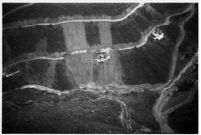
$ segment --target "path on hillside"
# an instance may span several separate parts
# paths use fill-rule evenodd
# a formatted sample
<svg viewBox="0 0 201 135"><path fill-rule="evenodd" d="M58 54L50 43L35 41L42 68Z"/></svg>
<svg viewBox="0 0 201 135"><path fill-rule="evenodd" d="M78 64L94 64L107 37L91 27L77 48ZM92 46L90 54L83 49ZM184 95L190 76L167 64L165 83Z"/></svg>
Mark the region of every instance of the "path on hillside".
<svg viewBox="0 0 201 135"><path fill-rule="evenodd" d="M153 108L153 110L156 120L159 122L161 130L164 133L174 133L174 132L168 125L167 116L168 114L176 109L180 106L184 104L189 102L192 97L191 93L190 96L186 101L179 105L175 106L172 108L167 109L167 111L165 112L169 112L169 113L162 113L162 110L164 106L168 101L168 100L172 97L167 95L172 95L172 93L177 89L173 87L175 86L175 84L180 81L181 78L184 73L196 63L197 63L198 57L198 51L193 57L185 66L177 76L173 79L172 79L171 83L161 90L162 92L162 93L158 99L157 99L156 103Z"/></svg>
<svg viewBox="0 0 201 135"><path fill-rule="evenodd" d="M87 88L91 90L84 90L84 92L91 92L99 95L99 97L95 99L90 99L91 102L95 102L102 99L110 100L115 101L120 105L121 109L120 116L119 114L119 119L122 125L122 127L126 129L127 130L132 131L131 123L130 122L130 118L128 110L126 103L116 96L113 96L111 93L107 95L104 94L106 90ZM73 94L75 92L80 90L81 89L66 90L62 91L57 89L49 88L44 86L33 84L34 85L29 84L31 85L24 85L18 88L17 88L13 90L18 90L31 89L39 91L43 91L52 94L57 94L55 95L61 96L63 94ZM6 92L2 95L6 96L9 92Z"/></svg>
<svg viewBox="0 0 201 135"><path fill-rule="evenodd" d="M172 60L169 76L169 80L173 78L175 74L175 72L177 60L179 49L179 48L185 37L185 35L186 31L185 31L184 27L187 21L189 21L192 16L193 16L195 11L194 8L194 4L192 4L189 12L190 12L189 16L184 19L179 25L180 29L179 36L177 39L177 42L174 49L172 56Z"/></svg>
<svg viewBox="0 0 201 135"><path fill-rule="evenodd" d="M177 13L175 13L167 17L166 18L164 22L155 26L151 28L149 28L150 30L145 35L141 37L140 41L136 46L124 47L117 47L109 48L111 47L102 48L98 47L94 48L88 48L80 50L76 50L70 53L70 55L80 54L87 53L92 53L97 51L97 49L109 49L111 51L116 51L114 50L120 51L127 50L135 48L139 48L143 46L147 43L148 39L149 36L154 32L156 28L164 25L168 25L170 24L170 20L169 19L174 16L180 15L185 13L191 11L194 13L194 9L193 11L192 9L194 5L189 5L186 9L181 12ZM66 52L61 52L62 56L58 57L51 57L45 56L36 58L28 59L21 60L11 64L3 68L4 71L8 68L13 66L22 62L30 61L42 59L51 60L60 60L64 59L63 55L66 55ZM140 8L143 4L141 3L133 10L132 10L133 12L129 12L131 13L126 15L128 16L126 17L124 17L124 19L128 17L131 14L138 9L136 8ZM190 17L189 17L180 25L182 29L185 22L189 20L192 15L190 15ZM182 36L180 42L176 45L177 47L175 48L178 48L180 44L181 40L182 41L184 37L184 35ZM175 53L174 56L178 54L176 53ZM175 65L171 66L174 67L175 67ZM174 51L177 52L179 51ZM173 63L175 63L174 61ZM175 59L174 60L175 62Z"/></svg>
<svg viewBox="0 0 201 135"><path fill-rule="evenodd" d="M39 23L35 24L27 25L20 26L20 27L24 28L36 26L41 26L54 25L58 25L68 23L85 22L117 22L125 20L125 19L134 13L137 9L142 7L143 5L144 7L144 3L140 3L124 16L122 18L112 19L83 19L71 20L61 21L54 23ZM9 27L3 28L3 30L12 29L19 28L19 26L18 26Z"/></svg>
<svg viewBox="0 0 201 135"><path fill-rule="evenodd" d="M101 99L106 99L116 101L118 104L119 102L119 104L121 108L121 112L119 116L120 122L121 120L122 127L128 130L132 130L132 129L129 116L128 109L126 103L125 103L121 100L116 97L109 95L105 96L105 95L101 96L99 98L92 100L93 102Z"/></svg>
<svg viewBox="0 0 201 135"><path fill-rule="evenodd" d="M192 59L188 62L178 75L178 76L175 77L175 72L177 60L179 49L180 44L183 42L185 35L185 31L184 27L186 22L193 16L195 11L194 8L194 4L192 4L189 9L190 14L179 24L180 29L180 33L176 43L172 57L172 62L169 75L169 82L166 83L163 87L163 89L161 86L162 92L162 93L158 99L154 107L153 106L153 111L157 121L159 122L161 129L162 132L165 133L174 133L174 131L169 127L168 122L168 115L179 107L191 101L194 95L194 90L193 92L191 91L187 99L181 103L174 106L168 109L164 112L162 112L162 110L165 105L169 100L171 97L172 93L178 88L174 88L176 82L180 81L179 80L189 67L190 68L193 64L194 66L194 61L196 61L198 56L198 53L196 53ZM171 96L166 96L169 95Z"/></svg>
<svg viewBox="0 0 201 135"><path fill-rule="evenodd" d="M37 60L50 60L55 61L62 60L65 58L63 56L57 57L42 56L41 57L37 57L28 59L25 59L15 62L4 67L3 68L4 71L11 67L16 65L20 63L23 63Z"/></svg>
<svg viewBox="0 0 201 135"><path fill-rule="evenodd" d="M24 5L23 5L11 10L7 12L3 15L3 18L11 14L24 8L26 8L33 5L35 3L29 3Z"/></svg>
<svg viewBox="0 0 201 135"><path fill-rule="evenodd" d="M132 46L125 48L118 49L121 51L122 50L126 50L135 48L139 48L143 46L147 43L149 36L154 32L156 28L161 26L168 25L171 23L170 20L170 18L175 16L183 14L190 11L191 9L192 11L193 5L189 5L186 9L180 12L172 14L167 17L166 18L163 23L156 25L151 28L149 28L150 30L143 36L142 37L140 40L140 44L139 42L136 46Z"/></svg>

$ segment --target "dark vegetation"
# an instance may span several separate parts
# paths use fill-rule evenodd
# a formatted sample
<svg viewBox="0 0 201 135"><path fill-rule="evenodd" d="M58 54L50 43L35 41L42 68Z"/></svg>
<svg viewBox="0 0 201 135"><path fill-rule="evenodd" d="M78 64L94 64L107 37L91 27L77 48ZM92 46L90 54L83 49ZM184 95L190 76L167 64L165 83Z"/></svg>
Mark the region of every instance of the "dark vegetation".
<svg viewBox="0 0 201 135"><path fill-rule="evenodd" d="M198 84L197 84L196 80L197 80L198 73L196 73L199 70L197 69L194 70L198 70L197 71L193 71L190 73L188 73L187 77L186 77L180 81L177 85L178 86L178 90L173 92L173 94L165 106L164 105L163 111L166 111L164 110L171 108L169 107L173 107L173 106L183 102L187 99L192 90L196 88Z"/></svg>
<svg viewBox="0 0 201 135"><path fill-rule="evenodd" d="M21 21L29 19L42 19L49 18L54 19L59 17L57 16L72 16L76 15L87 16L96 16L103 15L114 16L119 15L125 10L132 5L130 4L132 3L78 3L53 3L55 4L49 3L36 3L36 4L18 11L4 18L3 22L4 24L9 23L16 21ZM12 7L10 3L4 3L3 6L3 10L5 13L7 9L8 12L8 9Z"/></svg>
<svg viewBox="0 0 201 135"><path fill-rule="evenodd" d="M149 21L151 23L155 23L159 21L164 17L162 15L161 17L159 13L155 14L150 11L148 7L144 6L146 7L143 7L138 9L138 13L143 17L147 19L143 21Z"/></svg>
<svg viewBox="0 0 201 135"><path fill-rule="evenodd" d="M182 54L186 52L187 51L191 51L187 49L191 48L193 49L192 51L196 52L196 50L198 47L198 42L197 44L198 40L198 9L194 9L196 10L192 18L187 22L186 22L184 27L186 31L186 35L184 40L179 49L180 53L182 53Z"/></svg>
<svg viewBox="0 0 201 135"><path fill-rule="evenodd" d="M157 13L147 10L149 7L145 6L141 8L140 8L135 12L138 12L130 16L125 20L120 22L114 23L113 23L111 27L112 37L113 44L126 43L134 42L138 42L142 36L141 33L145 32L146 29L154 24L155 25L163 20L164 18Z"/></svg>
<svg viewBox="0 0 201 135"><path fill-rule="evenodd" d="M38 91L30 89L26 89L24 90L16 90L11 92L3 97L4 101L3 108L3 132L18 133L22 130L23 130L25 134L27 130L29 130L34 129L37 125L34 126L32 121L31 120L33 115L40 115L42 112L47 110L47 108L59 101L58 97L55 95L50 94L46 94L43 92ZM30 112L32 112L32 115L29 113Z"/></svg>
<svg viewBox="0 0 201 135"><path fill-rule="evenodd" d="M2 86L3 92L6 92L14 89L23 85L28 84L28 78L27 78L22 75L16 75L15 77L9 78L4 78L6 77L2 78L3 84Z"/></svg>
<svg viewBox="0 0 201 135"><path fill-rule="evenodd" d="M138 84L149 83L157 83L166 82L168 77L169 69L170 62L171 58L172 45L171 45L167 43L163 43L163 41L159 42L155 41L151 41L151 38L143 47L139 48L132 49L132 52L127 54L120 52L121 57L120 58L121 64L125 66L121 67L123 68L124 76L123 75L124 83L127 84L134 85Z"/></svg>
<svg viewBox="0 0 201 135"><path fill-rule="evenodd" d="M35 47L33 46L38 43L40 39L44 37L44 33L42 29L32 28L28 28L24 29L20 28L16 30L5 31L2 33L6 36L7 44L4 45L10 45L11 56L12 58L16 58L16 57L25 53L35 52Z"/></svg>
<svg viewBox="0 0 201 135"><path fill-rule="evenodd" d="M198 50L198 8L196 3L195 8L195 12L192 18L187 22L186 23L184 27L186 31L184 40L183 41L179 48L179 56L177 61L176 74L178 74L186 63L193 57Z"/></svg>
<svg viewBox="0 0 201 135"><path fill-rule="evenodd" d="M47 73L48 68L50 65L47 60L38 60L34 61L30 61L26 67L26 71L28 71L24 74L26 74L30 77L29 78L33 79L33 80L38 82L43 83L43 81L45 81L44 79Z"/></svg>
<svg viewBox="0 0 201 135"><path fill-rule="evenodd" d="M186 92L182 92L178 91L176 93L175 91L169 100L164 106L162 110L162 112L164 112L171 108L172 107L173 107L185 101L187 97L188 99L188 95L191 93L187 91Z"/></svg>
<svg viewBox="0 0 201 135"><path fill-rule="evenodd" d="M57 95L51 94L48 93L48 95L46 92L38 91L34 89L26 89L22 90L16 89L17 90L12 90L14 91L7 93L9 94L4 95L3 99L7 104L7 101L13 102L16 106L13 108L12 107L11 105L10 107L5 104L3 105L6 105L2 107L9 107L5 109L8 109L8 112L6 114L10 112L9 111L12 111L12 109L19 109L19 108L23 107L27 107L26 106L31 104L35 101L37 102L41 102L45 101L51 103L55 103L59 101L59 97ZM18 108L14 108L17 106L20 107ZM7 118L9 119L8 116Z"/></svg>
<svg viewBox="0 0 201 135"><path fill-rule="evenodd" d="M150 28L151 23L152 22L150 22L145 18L144 17L144 16L136 14L135 16L130 16L129 19L131 18L134 19L135 23L136 26L138 26L136 27L140 29L140 32L144 32L149 26Z"/></svg>
<svg viewBox="0 0 201 135"><path fill-rule="evenodd" d="M144 30L142 29L148 28L146 27L150 24L149 23L142 21L143 22L139 22L140 20L140 16L132 15L125 20L121 22L113 23L111 27L112 41L113 44L125 43L136 42L141 38L141 36L140 32ZM136 19L133 18L137 17L136 18Z"/></svg>
<svg viewBox="0 0 201 135"><path fill-rule="evenodd" d="M176 132L177 133L186 133L197 134L198 132L198 92L197 90L195 97L194 97L192 102L188 104L186 104L181 107L180 107L174 111L174 112L170 114L169 119L168 119L170 127L174 129Z"/></svg>
<svg viewBox="0 0 201 135"><path fill-rule="evenodd" d="M190 15L191 11L187 11L189 12L186 12L182 14L174 16L170 18L170 21L179 25L179 23L180 23L184 20Z"/></svg>
<svg viewBox="0 0 201 135"><path fill-rule="evenodd" d="M160 27L160 28L165 34L166 35L165 39L160 40L162 41L153 40L152 36L150 36L148 42L142 47L133 49L131 53L126 54L126 53L121 52L122 54L120 59L123 66L124 78L124 82L127 84L139 84L148 82L149 83L156 83L163 82L167 81L170 65L171 66L172 53L177 39L179 30L177 25L174 23L169 24L171 25ZM192 22L191 24L185 24L185 29L191 26L188 25L191 25L193 29L195 32L191 30L187 30L186 32L186 36L184 40L186 42L181 44L179 51L181 52L182 49L185 50L186 55L184 60L182 61L177 65L176 74L177 75L178 73L189 60L196 53L197 47L196 39L193 39L193 36L198 37L195 33L197 33L195 29L197 25L196 17L196 13L193 20L193 18L187 23ZM179 61L183 55L180 52L178 59ZM196 26L192 26L194 21L195 23ZM194 44L190 43L194 41ZM193 35L191 37L189 34ZM190 36L192 40L188 37ZM188 50L185 48L189 48ZM190 58L189 57L188 55L190 55Z"/></svg>
<svg viewBox="0 0 201 135"><path fill-rule="evenodd" d="M11 3L13 4L7 3L3 3L3 14L4 14L12 10L13 9L17 8L26 4L28 3Z"/></svg>
<svg viewBox="0 0 201 135"><path fill-rule="evenodd" d="M34 91L28 89L20 92L18 91L6 97L3 107L3 133L127 133L127 131L121 127L119 116L121 109L118 103L114 101L103 99L95 101L89 101L89 99L97 98L97 96L92 94L88 93L79 92L71 95L67 95L60 98L58 96L50 94L45 94L44 92ZM22 95L26 95L26 97L22 97Z"/></svg>
<svg viewBox="0 0 201 135"><path fill-rule="evenodd" d="M3 51L3 55L5 56L9 55L7 51L10 51L11 58L15 58L21 55L28 53L34 52L38 49L37 46L41 40L47 40L47 49L46 51L50 53L59 52L65 51L65 46L64 39L63 35L62 28L57 26L49 26L45 27L39 26L35 26L37 27L25 28L21 28L7 31L3 31L4 36L3 49L6 51ZM44 52L44 50L40 50L43 52Z"/></svg>
<svg viewBox="0 0 201 135"><path fill-rule="evenodd" d="M66 71L67 72L65 67L65 63L60 61L58 61L55 68L55 77L53 87L60 90L69 90L74 88L75 87L75 83L73 79L72 81L71 78L66 75Z"/></svg>
<svg viewBox="0 0 201 135"><path fill-rule="evenodd" d="M188 93L194 89L194 87L197 87L198 83L197 85L198 75L198 66L197 64L193 66L190 70L190 72L189 70L187 75L186 73L177 85L178 89L178 90L174 92L172 98L174 98L183 94Z"/></svg>
<svg viewBox="0 0 201 135"><path fill-rule="evenodd" d="M34 83L39 84L43 84L43 82L47 80L44 79L46 79L47 71L49 67L49 65L48 61L44 60L36 60L28 63L21 63L14 66L5 72L10 73L12 73L18 71L20 72L15 75L16 76L8 77L3 77L3 91L9 91L27 84Z"/></svg>
<svg viewBox="0 0 201 135"><path fill-rule="evenodd" d="M2 52L2 57L3 63L2 61L3 65L6 65L4 64L11 60L11 52L10 47L9 47L6 39L4 35L3 36L2 41L3 39Z"/></svg>
<svg viewBox="0 0 201 135"><path fill-rule="evenodd" d="M169 41L173 43L173 44L177 44L175 43L179 41L176 41L179 39L180 33L180 27L179 27L181 22L187 18L185 17L188 17L190 13L191 12L188 12L180 15L174 16L170 18L171 23L169 25L160 27L160 28L163 32L165 35L166 36L168 37ZM182 46L180 46L180 49L185 48L185 47L184 48L182 43ZM190 37L194 40L196 40L192 37ZM187 23L184 26L185 28ZM195 32L197 31L196 29ZM185 38L184 40L186 40ZM186 46L185 44L184 47L185 46Z"/></svg>
<svg viewBox="0 0 201 135"><path fill-rule="evenodd" d="M165 15L176 12L179 10L182 10L186 8L189 4L187 3L151 3L150 5L158 12L162 15Z"/></svg>
<svg viewBox="0 0 201 135"><path fill-rule="evenodd" d="M152 107L158 95L157 93L146 91L143 93L138 93L126 94L121 97L123 101L127 104L131 120L131 124L133 128L132 132L124 129L121 124L119 117L121 110L119 103L115 101L107 99L100 99L96 100L99 96L92 93L85 92L81 91L76 91L71 94L63 95L59 98L57 95L51 94L44 92L31 89L24 90L17 90L4 96L3 109L3 133L134 133L140 130L142 126L148 127L154 132L159 130L159 126L152 114Z"/></svg>
<svg viewBox="0 0 201 135"><path fill-rule="evenodd" d="M29 83L30 79L42 82L49 66L47 61L38 60L28 63L19 64L12 69L14 71L19 69L20 73L10 78L3 78L3 92L9 92L3 96L3 133L127 133L120 123L119 118L120 107L117 102L103 99L92 102L90 99L94 99L99 96L84 92L77 92L71 95L65 95L60 98L55 95L30 89L18 91L13 89ZM169 67L172 56L172 50L175 44L170 44L175 42L178 34L178 26L174 23L165 27L161 27L162 31L166 34L168 39L159 41L153 40L151 36L145 46L133 49L128 53L124 52L120 52L120 59L123 69L124 76L123 77L125 84L159 83L167 81L169 71ZM10 57L14 58L29 52L35 52L37 48L36 45L43 39L47 40L47 52L52 53L59 51L65 51L64 39L61 27L50 26L46 27L38 26L31 28L12 30L7 31L6 35L3 42L3 62L8 61ZM142 125L156 131L160 130L159 126L152 114L152 107L158 97L157 93L151 92L146 90L142 93L135 93L125 94L122 98L128 105L132 126L135 130L141 127ZM178 133L198 133L198 92L191 103L184 105L169 115L169 124ZM127 20L120 23L113 23L112 29L113 44L135 42L139 40L141 31L148 27L149 23L138 16L133 16ZM179 49L179 57L185 56L183 61L178 60L176 73L178 73L196 52L198 48L198 13L196 12L192 19L186 23L185 27L186 31L186 36ZM189 90L197 89L198 71L198 63L195 67L188 71L188 75L178 83L178 91L173 94L172 98L164 110L181 101L185 100L189 93ZM67 73L64 61L60 61L56 64L55 71L55 76L53 88L63 90L74 88L75 83L71 76ZM91 12L91 6L84 9L77 10L80 5L74 9L61 8L58 4L42 9L49 4L43 4L38 7L37 13L41 8L41 16L44 17L42 13L51 11L50 18L61 13L59 12L52 15L55 11L50 8L59 8L62 12L70 10L75 13L66 13L73 15L76 13L87 15ZM100 43L98 29L96 25L90 23L86 25L86 36L88 43L92 46ZM167 12L176 10L181 7L186 6L186 4L173 4L165 6L157 4L150 4L163 15ZM25 15L30 12L30 17L37 17L39 13L35 14L31 12L32 8L15 18L12 15L8 17L8 22L17 19L24 19ZM122 4L123 6L117 11L109 13L112 8L105 10L103 9L92 14L99 14L104 11L110 14L116 14L130 4ZM140 9L140 11L148 20L152 20L152 16L148 17L148 13ZM94 72L94 80L97 80L98 72L98 68ZM69 3L72 6L77 6Z"/></svg>
<svg viewBox="0 0 201 135"><path fill-rule="evenodd" d="M22 86L23 85L25 85L29 83L29 81L28 76L23 73L26 73L25 64L23 63L21 64L19 64L12 69L11 70L11 71L7 73L9 73L16 72L14 71L20 70L20 73L15 75L16 76L5 78L7 77L2 77L2 82L3 80L2 87L3 92L6 92Z"/></svg>
<svg viewBox="0 0 201 135"><path fill-rule="evenodd" d="M99 74L99 71L101 66L100 66L96 64L94 65L93 66L93 81L96 82L98 78Z"/></svg>
<svg viewBox="0 0 201 135"><path fill-rule="evenodd" d="M178 108L173 112L170 114L168 119L170 127L177 133L197 133L198 131L198 64L197 64L194 62L192 67L187 70L186 71L181 77L179 83L178 81L176 85L178 88L176 92L175 90L173 94L171 97L163 110L169 109L169 108L174 106L180 103L184 103L183 102L188 99L188 103ZM194 94L194 96L190 95L193 94ZM193 97L188 97L191 96Z"/></svg>
<svg viewBox="0 0 201 135"><path fill-rule="evenodd" d="M163 21L165 16L163 15L166 13L170 14L184 10L188 5L189 4L180 4L176 3L172 4L165 4L159 3L161 4L152 3L151 6L155 8L153 9L156 9L156 12L154 12L148 9L149 7L144 6L143 8L139 8L137 12L137 14L134 14L130 16L125 20L121 22L115 23L112 24L111 30L112 34L112 38L113 44L127 43L134 42L138 42L141 37L141 33L145 31L146 29L152 25L155 25L162 22ZM167 32L170 39L175 42L176 38L177 37L179 28L178 27L176 24L172 24L164 28L164 32ZM179 17L174 17L177 18Z"/></svg>
<svg viewBox="0 0 201 135"><path fill-rule="evenodd" d="M192 35L189 36L193 37L192 40L193 42L197 42L198 40L198 4L195 4L195 8L194 6L195 10L195 12L192 18L187 22L186 21L185 28L187 30L189 30Z"/></svg>
<svg viewBox="0 0 201 135"><path fill-rule="evenodd" d="M62 29L62 27L56 26L49 26L47 29L47 52L51 53L56 52L61 52L66 50L65 47L64 35Z"/></svg>
<svg viewBox="0 0 201 135"><path fill-rule="evenodd" d="M165 35L166 37L167 35L167 37L171 43L176 44L177 39L179 35L179 32L180 30L178 25L174 23L172 23L169 25L160 27L160 28Z"/></svg>
<svg viewBox="0 0 201 135"><path fill-rule="evenodd" d="M125 97L125 102L127 103L127 107L129 107L130 117L132 120L132 126L135 130L136 128L136 126L142 126L142 125L149 128L154 131L158 131L160 130L159 125L156 121L155 118L152 113L152 108L155 103L156 99L159 97L158 93L147 91L149 90L146 90L142 93L133 93L135 92L128 94L124 95Z"/></svg>
<svg viewBox="0 0 201 135"><path fill-rule="evenodd" d="M195 82L192 82L191 80L189 81L183 81L183 82L179 84L179 88L178 89L179 91L183 91L183 92L191 90L191 89L195 84Z"/></svg>
<svg viewBox="0 0 201 135"><path fill-rule="evenodd" d="M100 38L98 37L100 37L99 33L99 29L96 23L91 22L89 23L85 23L85 27L86 37L87 42L90 46L94 46L95 45L100 44Z"/></svg>

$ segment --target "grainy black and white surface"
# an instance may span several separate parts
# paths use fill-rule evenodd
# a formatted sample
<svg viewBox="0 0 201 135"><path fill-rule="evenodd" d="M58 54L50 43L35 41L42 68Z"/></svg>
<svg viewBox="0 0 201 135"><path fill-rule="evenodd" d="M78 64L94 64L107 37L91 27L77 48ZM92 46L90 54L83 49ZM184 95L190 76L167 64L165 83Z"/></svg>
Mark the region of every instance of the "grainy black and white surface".
<svg viewBox="0 0 201 135"><path fill-rule="evenodd" d="M198 133L198 3L72 3L3 3L3 69L2 73L3 87L3 96L2 100L3 106L2 132L5 133Z"/></svg>

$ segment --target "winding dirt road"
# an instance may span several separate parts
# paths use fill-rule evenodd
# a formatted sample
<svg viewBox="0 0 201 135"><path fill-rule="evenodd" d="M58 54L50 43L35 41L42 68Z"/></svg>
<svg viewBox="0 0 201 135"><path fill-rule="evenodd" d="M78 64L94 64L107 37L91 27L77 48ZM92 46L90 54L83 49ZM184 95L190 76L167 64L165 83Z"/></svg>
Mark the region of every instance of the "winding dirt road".
<svg viewBox="0 0 201 135"><path fill-rule="evenodd" d="M160 26L165 25L169 25L170 23L170 19L171 17L183 14L187 12L190 12L189 16L180 23L180 34L175 47L172 57L172 63L169 78L170 81L164 85L165 86L160 88L162 88L160 97L157 99L156 103L153 108L153 112L156 119L159 122L161 130L164 133L174 133L174 132L169 126L167 120L167 115L183 104L187 103L191 100L193 96L193 91L189 96L185 101L185 102L167 110L166 113L162 113L162 110L164 106L168 101L171 97L166 95L173 93L175 84L177 83L185 72L196 63L196 62L198 58L198 53L196 53L193 57L186 65L176 77L174 76L175 72L176 64L178 53L178 49L185 37L185 31L184 27L186 22L193 16L194 12L194 6L192 3L190 6L183 11L182 12L173 14L167 17L165 21L161 24L157 25L150 29L150 31L142 38L140 43L136 46L135 47L133 46L124 48L120 48L118 49L119 51L142 47L147 42L148 38L155 29ZM117 98L112 96L106 96L104 95L94 100L105 99L112 100L118 102L120 105L122 110L119 116L119 118L123 127L129 130L132 130L129 117L128 109L125 103ZM118 19L113 20L107 19L82 20L70 20L54 23L45 23L29 25L21 26L24 27L30 27L38 25L57 25L65 23L74 22L86 22L99 21L116 22L121 21L125 19L136 11L136 10L144 5L144 3L141 3L127 14L123 17ZM33 88L42 91L47 91L47 92L56 94L60 96L63 94L69 94L69 91L65 90L67 91L62 92L59 90L54 89L45 87L44 86L36 85L32 84L34 85L25 85L19 88L22 89ZM54 58L52 57L46 57L44 56L26 60L22 60L11 64L3 68L5 70L10 67L22 62L24 62L41 59L50 60L63 60L64 58L63 56ZM83 53L87 53L89 51L85 50L79 50L76 52L71 52L72 55L77 54ZM11 27L9 28L5 28L2 30L10 29Z"/></svg>
<svg viewBox="0 0 201 135"><path fill-rule="evenodd" d="M130 11L124 16L120 18L114 19L83 19L71 20L61 21L54 23L39 23L35 24L27 25L20 26L20 27L24 28L28 27L39 26L56 25L58 25L68 23L85 22L117 22L125 20L125 19L134 13L137 9L142 7L143 5L144 7L144 3L140 3ZM19 28L19 26L15 26L11 27L13 26L9 27L6 27L2 29L5 30Z"/></svg>
<svg viewBox="0 0 201 135"><path fill-rule="evenodd" d="M132 129L129 116L127 105L121 100L116 97L110 96L111 95L106 96L104 95L100 97L92 101L94 101L102 99L106 99L115 101L119 103L121 107L121 112L119 116L120 122L121 120L122 127L124 127L126 129L131 131Z"/></svg>
<svg viewBox="0 0 201 135"><path fill-rule="evenodd" d="M185 23L186 22L191 18L194 12L194 10L192 10L192 7L195 5L191 5L184 10L184 11L177 13L171 14L173 15L168 16L164 22L153 27L150 30L147 34L140 39L140 43L136 46L134 46L118 48L112 49L114 48L109 48L111 51L116 50L120 51L133 49L134 48L139 48L143 46L147 43L148 37L154 32L156 28L165 25L169 25L170 23L169 19L174 16L180 15L190 11L192 11L192 12L187 19L183 21L180 26L181 30L181 33L185 33L183 28ZM65 58L63 56L57 57L53 57L41 56L43 57L39 57L30 59L26 59L19 61L18 61L7 66L3 68L5 70L10 67L20 63L25 62L42 59L45 60L61 60ZM172 68L170 73L171 75L173 71L174 72L176 64L176 60L178 51L179 44L180 45L184 38L185 34L181 34L181 37L177 44L174 52L173 57L172 63L175 63L175 64L172 65ZM96 48L92 48L94 49L89 48L88 49L78 50L76 50L70 53L70 55L80 54L94 52L98 49ZM124 17L118 20L120 20L120 21L125 19L130 15L134 13L138 8L142 7L144 3L142 3L140 4L128 14ZM66 53L64 52L61 54L65 55ZM73 21L75 20L70 20ZM103 47L102 49L104 49Z"/></svg>
<svg viewBox="0 0 201 135"><path fill-rule="evenodd" d="M179 36L177 40L177 42L175 46L174 51L172 55L172 61L171 68L169 76L169 79L172 79L174 77L175 73L176 66L178 54L179 48L184 39L186 31L185 33L185 31L184 27L186 22L190 20L190 19L194 14L195 10L194 9L194 4L193 4L188 8L190 9L188 9L190 13L188 17L183 20L179 25L180 29Z"/></svg>
<svg viewBox="0 0 201 135"><path fill-rule="evenodd" d="M14 9L9 11L3 15L3 18L11 14L24 8L26 8L33 5L35 3L28 3L30 4L26 4L22 6L20 6Z"/></svg>
<svg viewBox="0 0 201 135"><path fill-rule="evenodd" d="M174 133L174 131L168 126L167 115L170 113L162 113L162 110L164 106L168 101L171 97L172 96L167 96L172 94L174 90L177 90L174 87L175 85L180 79L185 72L192 66L196 63L197 63L198 57L198 53L196 53L193 57L181 71L171 82L171 83L161 90L162 92L162 93L158 99L157 99L156 103L153 108L154 115L157 121L159 122L161 130L164 133ZM180 105L183 105L185 103L189 103L187 102L185 102ZM174 110L170 108L172 113ZM167 111L168 112L170 112L169 108ZM178 107L174 107L175 110ZM189 101L191 100L187 100L185 101Z"/></svg>

